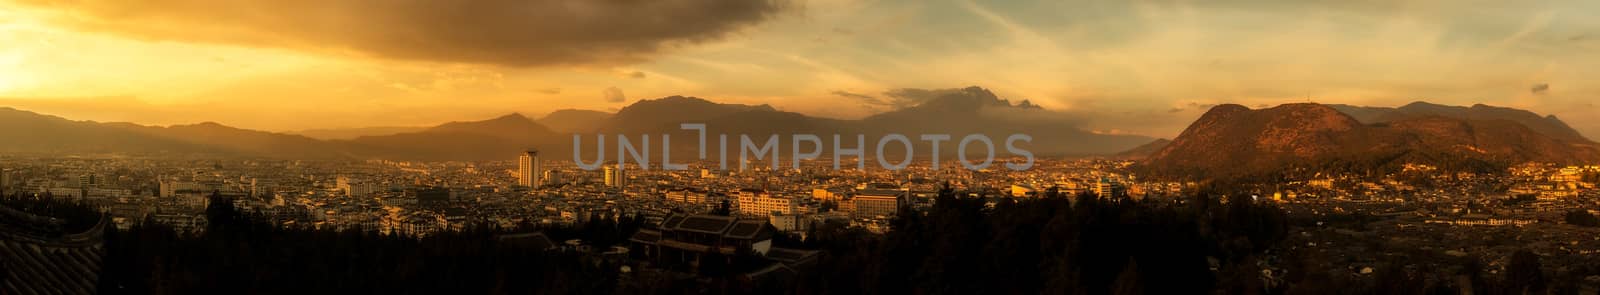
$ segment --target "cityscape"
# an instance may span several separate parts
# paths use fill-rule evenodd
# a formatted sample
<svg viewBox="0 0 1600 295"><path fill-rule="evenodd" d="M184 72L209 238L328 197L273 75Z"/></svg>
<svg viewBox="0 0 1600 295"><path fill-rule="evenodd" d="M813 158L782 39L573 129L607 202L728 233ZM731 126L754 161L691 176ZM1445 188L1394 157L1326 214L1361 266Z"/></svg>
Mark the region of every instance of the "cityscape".
<svg viewBox="0 0 1600 295"><path fill-rule="evenodd" d="M1599 23L1580 13L1600 6L1579 1L1398 3L1095 1L810 1L764 0L385 2L342 0L313 2L59 1L0 0L0 294L1600 294L1600 109L1594 109Z"/></svg>

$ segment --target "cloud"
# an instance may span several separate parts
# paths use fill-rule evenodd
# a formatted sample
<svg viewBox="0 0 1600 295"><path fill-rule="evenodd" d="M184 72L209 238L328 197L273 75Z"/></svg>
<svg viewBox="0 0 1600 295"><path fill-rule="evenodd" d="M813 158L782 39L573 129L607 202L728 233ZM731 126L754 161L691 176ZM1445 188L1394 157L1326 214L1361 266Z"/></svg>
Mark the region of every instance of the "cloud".
<svg viewBox="0 0 1600 295"><path fill-rule="evenodd" d="M1530 92L1537 95L1544 94L1549 91L1549 84L1545 83L1541 83L1531 86Z"/></svg>
<svg viewBox="0 0 1600 295"><path fill-rule="evenodd" d="M1064 126L1081 126L1084 122L1082 113L1047 110L1025 99L1013 103L982 87L971 86L963 88L929 89L915 88L902 88L885 91L882 97L876 100L882 105L893 107L897 109L915 107L923 111L945 112L975 110L978 116L993 120L1015 124L1048 124Z"/></svg>
<svg viewBox="0 0 1600 295"><path fill-rule="evenodd" d="M972 102L981 107L992 107L1026 109L1043 109L1029 100L1024 99L1015 104L1006 99L1002 99L990 90L975 86L970 86L965 88L932 89L910 88L903 88L888 90L883 93L884 98L877 100L879 104L896 108L903 108L921 105L927 102L935 100L943 100L947 101L954 100Z"/></svg>
<svg viewBox="0 0 1600 295"><path fill-rule="evenodd" d="M602 91L602 94L606 102L613 103L618 103L626 101L626 98L623 93L619 88L615 87L609 87Z"/></svg>
<svg viewBox="0 0 1600 295"><path fill-rule="evenodd" d="M619 71L615 74L619 77L624 78L641 79L646 78L646 74L641 71Z"/></svg>
<svg viewBox="0 0 1600 295"><path fill-rule="evenodd" d="M56 1L48 0L8 0L48 12L52 21L81 30L110 33L153 40L229 44L259 47L280 47L339 53L353 53L390 59L483 64L524 67L571 65L581 66L638 63L675 47L718 40L747 27L772 19L789 7L786 0L490 0L461 1L411 0L333 0L309 1L251 0L221 1L171 0L128 1L110 0Z"/></svg>
<svg viewBox="0 0 1600 295"><path fill-rule="evenodd" d="M939 98L952 97L965 97L977 99L999 100L995 95L981 88L975 87L967 88L932 89L910 88L904 88L888 90L883 93L885 99L881 101L885 105L897 108L902 108L916 106L928 101Z"/></svg>
<svg viewBox="0 0 1600 295"><path fill-rule="evenodd" d="M864 104L871 106L885 106L887 103L873 96L864 94L850 92L842 90L836 90L831 92L832 95L856 100Z"/></svg>
<svg viewBox="0 0 1600 295"><path fill-rule="evenodd" d="M543 94L548 94L552 95L561 93L561 88L546 88L542 89L538 89L534 91Z"/></svg>
<svg viewBox="0 0 1600 295"><path fill-rule="evenodd" d="M937 97L952 95L958 95L958 89L931 89L909 88L901 88L886 91L882 94L887 98L884 103L894 107L899 108L914 106Z"/></svg>

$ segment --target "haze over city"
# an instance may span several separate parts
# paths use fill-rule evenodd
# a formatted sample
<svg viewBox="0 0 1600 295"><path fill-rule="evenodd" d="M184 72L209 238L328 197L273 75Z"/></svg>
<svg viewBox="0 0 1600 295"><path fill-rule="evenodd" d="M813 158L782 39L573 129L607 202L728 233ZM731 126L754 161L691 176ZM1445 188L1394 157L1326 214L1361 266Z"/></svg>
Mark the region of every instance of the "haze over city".
<svg viewBox="0 0 1600 295"><path fill-rule="evenodd" d="M1594 102L1600 87L1591 82L1600 72L1600 22L1587 12L1600 10L1594 1L1357 1L1329 3L1314 1L1001 1L658 1L654 3L542 1L387 1L378 6L359 0L282 3L278 1L58 1L0 0L0 104L77 119L163 125L213 121L236 127L283 132L302 129L433 125L447 121L478 120L517 111L534 118L562 108L612 111L637 101L674 95L696 96L723 103L764 104L817 117L854 119L915 104L933 90L983 86L1012 101L1028 100L1095 131L1172 138L1213 104L1233 103L1254 107L1306 101L1396 107L1418 100L1451 105L1490 104L1555 115L1590 137L1600 133Z"/></svg>

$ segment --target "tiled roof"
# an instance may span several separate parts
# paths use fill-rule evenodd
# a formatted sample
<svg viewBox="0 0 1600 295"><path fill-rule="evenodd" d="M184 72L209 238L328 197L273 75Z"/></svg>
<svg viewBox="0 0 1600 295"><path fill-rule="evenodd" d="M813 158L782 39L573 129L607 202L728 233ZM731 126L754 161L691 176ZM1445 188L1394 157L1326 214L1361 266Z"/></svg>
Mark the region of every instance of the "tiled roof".
<svg viewBox="0 0 1600 295"><path fill-rule="evenodd" d="M762 228L765 222L750 220L742 220L735 225L734 225L732 229L728 231L727 236L741 238L749 238L754 237Z"/></svg>
<svg viewBox="0 0 1600 295"><path fill-rule="evenodd" d="M776 279L787 279L792 278L798 274L795 270L782 263L774 263L757 270L742 275L747 279L753 281L757 280Z"/></svg>
<svg viewBox="0 0 1600 295"><path fill-rule="evenodd" d="M0 294L95 294L103 255L103 234L109 219L104 217L92 228L82 233L63 234L58 220L34 215L0 206L0 269L4 270L0 277Z"/></svg>
<svg viewBox="0 0 1600 295"><path fill-rule="evenodd" d="M802 264L807 264L814 260L820 252L815 250L803 250L774 247L769 249L765 256L770 259L784 263L792 266Z"/></svg>
<svg viewBox="0 0 1600 295"><path fill-rule="evenodd" d="M661 237L661 233L657 230L645 229L639 229L629 240L640 243L650 244L654 244L659 241Z"/></svg>
<svg viewBox="0 0 1600 295"><path fill-rule="evenodd" d="M681 215L671 215L661 224L661 228L677 228L680 223L686 219Z"/></svg>
<svg viewBox="0 0 1600 295"><path fill-rule="evenodd" d="M674 229L716 234L723 234L730 226L734 224L735 219L731 217L704 215L696 215L687 217L674 228Z"/></svg>

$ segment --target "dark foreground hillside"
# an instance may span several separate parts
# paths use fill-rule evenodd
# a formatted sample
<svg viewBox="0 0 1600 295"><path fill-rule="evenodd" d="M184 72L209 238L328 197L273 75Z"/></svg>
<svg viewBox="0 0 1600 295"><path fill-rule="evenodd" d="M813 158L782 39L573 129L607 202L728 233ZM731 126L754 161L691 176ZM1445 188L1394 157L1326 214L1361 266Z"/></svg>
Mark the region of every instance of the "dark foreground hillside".
<svg viewBox="0 0 1600 295"><path fill-rule="evenodd" d="M99 281L100 293L165 294L222 293L232 294L375 293L418 294L692 294L715 293L822 294L901 293L948 294L1344 294L1377 293L1454 294L1467 287L1480 294L1519 294L1511 290L1551 290L1533 255L1518 253L1503 277L1478 271L1460 276L1465 280L1433 280L1393 263L1365 280L1332 276L1319 262L1330 258L1281 250L1294 219L1272 204L1254 203L1250 197L1156 200L1098 199L1086 196L988 200L958 197L945 193L924 213L904 208L888 234L876 235L834 224L820 225L803 239L791 236L776 239L781 246L823 250L824 254L814 266L784 280L741 280L738 269L694 274L644 270L631 260L570 251L542 251L525 244L501 242L496 233L541 231L557 241L580 238L601 247L620 243L642 223L630 217L602 217L586 224L559 228L477 229L422 238L377 235L373 233L280 229L264 225L220 202L208 209L209 225L203 234L185 235L159 225L146 224L126 230L107 228L105 261ZM89 228L99 213L73 204L29 197L6 199L6 206L69 220L65 227Z"/></svg>

